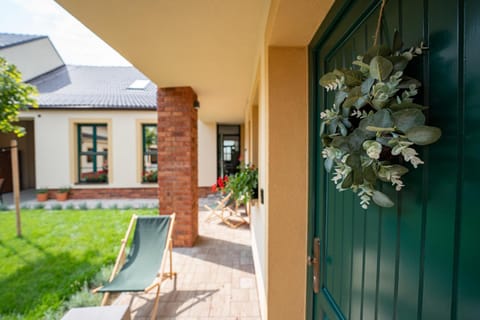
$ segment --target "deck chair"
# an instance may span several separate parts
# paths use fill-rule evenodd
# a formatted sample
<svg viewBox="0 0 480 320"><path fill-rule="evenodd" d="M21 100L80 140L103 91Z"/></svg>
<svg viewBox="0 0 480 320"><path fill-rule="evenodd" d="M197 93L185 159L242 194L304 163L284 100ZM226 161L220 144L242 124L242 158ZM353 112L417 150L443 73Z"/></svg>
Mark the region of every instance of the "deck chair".
<svg viewBox="0 0 480 320"><path fill-rule="evenodd" d="M209 213L205 220L206 222L210 222L212 219L217 218L219 219L228 226L232 228L236 228L243 224L248 223L238 212L238 207L236 201L232 198L233 193L231 192L221 200L217 201L217 205L213 208L207 205L203 205L209 212ZM232 220L231 217L238 217L238 220ZM234 209L231 208L234 207Z"/></svg>
<svg viewBox="0 0 480 320"><path fill-rule="evenodd" d="M175 218L175 214L168 216L141 216L133 215L121 246L115 265L108 283L101 287L92 291L95 292L100 292L105 293L102 302L102 306L106 305L110 292L144 292L146 293L157 287L154 305L150 319L155 319L158 305L161 285L164 280L177 275L172 270L172 232ZM127 241L134 226L136 224L129 256L125 256ZM170 268L169 272L164 272L167 254L169 257Z"/></svg>

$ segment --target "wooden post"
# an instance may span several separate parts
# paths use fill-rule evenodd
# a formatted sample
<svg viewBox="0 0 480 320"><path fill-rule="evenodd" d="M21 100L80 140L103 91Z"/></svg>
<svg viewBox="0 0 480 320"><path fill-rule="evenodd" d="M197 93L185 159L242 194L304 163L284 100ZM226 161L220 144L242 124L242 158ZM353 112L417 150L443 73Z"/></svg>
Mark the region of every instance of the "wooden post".
<svg viewBox="0 0 480 320"><path fill-rule="evenodd" d="M19 174L18 151L18 145L16 140L11 140L11 157L12 169L13 191L13 196L15 205L16 215L16 220L17 238L22 236L21 224L20 205L20 191Z"/></svg>

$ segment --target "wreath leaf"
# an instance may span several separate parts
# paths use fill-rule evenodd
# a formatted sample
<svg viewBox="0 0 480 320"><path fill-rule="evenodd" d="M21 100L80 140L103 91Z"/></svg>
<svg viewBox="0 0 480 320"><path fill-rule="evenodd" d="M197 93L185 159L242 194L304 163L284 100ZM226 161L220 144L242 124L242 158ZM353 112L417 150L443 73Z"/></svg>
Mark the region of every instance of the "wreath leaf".
<svg viewBox="0 0 480 320"><path fill-rule="evenodd" d="M409 109L404 109L393 113L393 119L395 127L399 130L405 133L414 127L420 126L425 124L425 116L419 109L413 108L407 108Z"/></svg>
<svg viewBox="0 0 480 320"><path fill-rule="evenodd" d="M439 128L430 126L417 126L410 129L406 134L407 138L414 143L418 145L426 145L431 144L437 141L441 136L441 131Z"/></svg>
<svg viewBox="0 0 480 320"><path fill-rule="evenodd" d="M382 207L393 207L394 205L393 201L386 195L383 193L377 190L376 189L373 193L372 198L373 201L378 205Z"/></svg>
<svg viewBox="0 0 480 320"><path fill-rule="evenodd" d="M376 56L371 60L370 65L370 73L371 77L377 80L382 81L386 80L388 76L392 73L393 70L393 66L392 62L385 58L381 56Z"/></svg>
<svg viewBox="0 0 480 320"><path fill-rule="evenodd" d="M319 82L321 86L327 89L327 91L332 90L336 90L341 84L341 78L338 74L338 70L333 71L335 72L330 72L322 76Z"/></svg>

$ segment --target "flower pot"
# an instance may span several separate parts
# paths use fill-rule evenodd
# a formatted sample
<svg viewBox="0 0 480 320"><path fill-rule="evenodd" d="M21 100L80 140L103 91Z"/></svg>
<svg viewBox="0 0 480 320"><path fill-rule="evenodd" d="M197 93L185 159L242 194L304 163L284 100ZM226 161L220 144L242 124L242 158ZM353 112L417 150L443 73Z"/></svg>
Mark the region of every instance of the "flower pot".
<svg viewBox="0 0 480 320"><path fill-rule="evenodd" d="M68 192L57 192L56 195L56 200L59 201L66 201L68 198Z"/></svg>
<svg viewBox="0 0 480 320"><path fill-rule="evenodd" d="M37 193L36 197L38 202L44 202L48 200L48 193Z"/></svg>

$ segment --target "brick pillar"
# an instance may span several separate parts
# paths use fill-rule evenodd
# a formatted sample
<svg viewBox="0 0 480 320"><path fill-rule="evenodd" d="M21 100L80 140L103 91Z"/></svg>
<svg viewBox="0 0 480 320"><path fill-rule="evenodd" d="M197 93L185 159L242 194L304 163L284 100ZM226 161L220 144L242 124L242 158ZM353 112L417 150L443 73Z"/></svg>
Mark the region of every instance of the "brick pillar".
<svg viewBox="0 0 480 320"><path fill-rule="evenodd" d="M189 87L176 87L174 88L158 88L157 94L158 100L158 160L159 210L160 214L166 214L177 213L173 239L175 246L193 246L198 235L198 154L197 113L193 106L194 102L197 98L196 93Z"/></svg>

